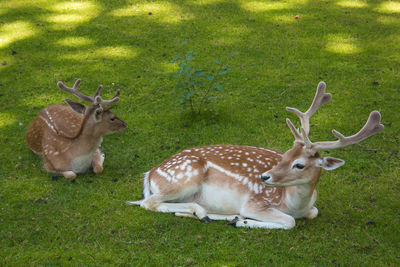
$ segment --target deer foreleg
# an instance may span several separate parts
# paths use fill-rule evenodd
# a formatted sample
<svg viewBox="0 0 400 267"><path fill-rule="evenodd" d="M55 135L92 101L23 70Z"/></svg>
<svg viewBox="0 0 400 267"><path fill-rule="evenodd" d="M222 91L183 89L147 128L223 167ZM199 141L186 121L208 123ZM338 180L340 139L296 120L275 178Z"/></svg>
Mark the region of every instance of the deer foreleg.
<svg viewBox="0 0 400 267"><path fill-rule="evenodd" d="M76 173L75 173L72 171L66 171L61 173L65 178L69 179L73 179L77 177Z"/></svg>
<svg viewBox="0 0 400 267"><path fill-rule="evenodd" d="M212 214L207 214L208 218L212 220L226 220L224 221L244 220L244 217L243 217L239 215L230 215ZM197 217L189 213L177 213L179 212L175 213L175 216L184 217L197 218Z"/></svg>
<svg viewBox="0 0 400 267"><path fill-rule="evenodd" d="M250 219L241 220L237 221L235 225L237 227L261 228L276 229L292 229L295 225L295 219L291 216L284 213L274 208L261 209L260 207L256 207L245 205L241 212L241 215Z"/></svg>
<svg viewBox="0 0 400 267"><path fill-rule="evenodd" d="M305 216L305 218L310 219L315 219L313 218L317 217L318 213L318 209L317 208L313 206L308 212Z"/></svg>
<svg viewBox="0 0 400 267"><path fill-rule="evenodd" d="M227 221L242 220L244 219L244 217L240 215L229 215L213 214L208 214L208 217L212 220L223 220Z"/></svg>
<svg viewBox="0 0 400 267"><path fill-rule="evenodd" d="M246 220L241 220L237 221L234 225L236 227L255 228L276 229L286 229L288 228L283 228L281 224L268 222L264 222L248 219L244 219Z"/></svg>
<svg viewBox="0 0 400 267"><path fill-rule="evenodd" d="M104 155L100 150L98 147L93 155L92 161L93 171L97 174L101 173L103 170Z"/></svg>

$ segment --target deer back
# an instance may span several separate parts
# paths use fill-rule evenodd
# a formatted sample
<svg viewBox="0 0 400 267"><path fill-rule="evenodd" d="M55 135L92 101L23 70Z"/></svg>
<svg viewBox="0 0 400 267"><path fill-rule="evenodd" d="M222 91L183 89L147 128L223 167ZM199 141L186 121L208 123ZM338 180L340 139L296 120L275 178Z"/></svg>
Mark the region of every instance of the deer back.
<svg viewBox="0 0 400 267"><path fill-rule="evenodd" d="M55 104L43 109L29 126L27 132L26 138L29 145L34 152L38 154L42 154L42 147L48 143L55 143L60 138L73 138L78 136L81 132L84 121L84 115L73 111L71 107L58 104Z"/></svg>

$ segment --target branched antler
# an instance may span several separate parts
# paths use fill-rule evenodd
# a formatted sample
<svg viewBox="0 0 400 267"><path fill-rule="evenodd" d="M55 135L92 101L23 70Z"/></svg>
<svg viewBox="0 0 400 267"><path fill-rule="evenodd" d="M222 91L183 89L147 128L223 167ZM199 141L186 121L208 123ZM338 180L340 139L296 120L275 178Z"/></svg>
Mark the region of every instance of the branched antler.
<svg viewBox="0 0 400 267"><path fill-rule="evenodd" d="M295 114L300 118L301 123L302 135L309 136L310 123L309 122L311 117L318 109L320 107L324 104L330 101L332 96L328 93L325 93L326 85L322 80L318 85L316 93L313 101L311 105L308 110L304 113L295 108L290 107L286 107L286 110ZM287 121L289 127L297 140L303 140L299 133L288 118Z"/></svg>
<svg viewBox="0 0 400 267"><path fill-rule="evenodd" d="M84 101L88 102L94 105L100 104L103 108L107 108L110 105L118 101L119 97L120 91L118 90L113 98L109 100L103 100L100 95L102 89L102 85L99 85L98 89L93 97L87 96L78 91L77 88L82 80L78 79L77 80L72 88L66 86L60 81L57 82L58 87L62 90L70 93L76 96L80 99Z"/></svg>
<svg viewBox="0 0 400 267"><path fill-rule="evenodd" d="M333 149L343 147L357 143L383 130L384 126L380 122L381 116L378 111L372 111L367 122L361 130L356 134L350 137L346 137L334 129L332 132L338 139L337 141L328 141L312 143L309 139L309 129L310 131L309 122L310 118L316 111L319 107L331 100L331 94L325 93L326 84L324 82L320 82L317 88L317 91L313 101L309 109L304 113L295 108L287 107L286 110L296 114L300 118L301 124L301 133L297 130L289 119L285 119L296 140L303 142L306 148L310 153L315 154L317 151L325 149Z"/></svg>
<svg viewBox="0 0 400 267"><path fill-rule="evenodd" d="M354 135L347 137L335 130L332 130L333 135L334 135L339 139L336 141L327 141L311 143L311 150L314 152L325 149L334 149L343 147L355 144L383 130L385 125L380 124L381 114L377 111L372 111L369 116L368 120L364 126L359 132Z"/></svg>

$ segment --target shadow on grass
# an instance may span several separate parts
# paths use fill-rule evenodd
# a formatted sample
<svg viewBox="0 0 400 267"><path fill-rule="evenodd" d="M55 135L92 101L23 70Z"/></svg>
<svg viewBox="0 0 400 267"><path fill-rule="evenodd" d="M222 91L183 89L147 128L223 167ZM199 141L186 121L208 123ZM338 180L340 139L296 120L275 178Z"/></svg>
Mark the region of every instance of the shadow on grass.
<svg viewBox="0 0 400 267"><path fill-rule="evenodd" d="M67 1L51 3L44 1L9 1L1 3L0 48L1 62L0 109L2 113L0 129L6 137L3 142L17 144L3 153L17 151L21 153L27 149L22 145L25 128L41 109L48 105L61 102L66 95L56 88L56 83L59 79L70 85L77 78L82 78L81 91L91 94L99 83L104 83L106 97L118 89L122 90L121 100L115 108L116 113L127 120L132 127L120 136L112 137L114 150L121 150L133 135L135 145L145 145L154 150L159 139L174 143L176 139L192 139L187 145L209 143L200 136L218 136L217 127L239 131L247 136L242 140L235 138L225 141L226 135L212 140L218 142L246 142L248 135L260 133L257 128L272 127L273 131L257 141L273 139L277 126L271 126L270 119L286 117L284 106L308 103L319 80L326 80L329 88L339 88L333 92L336 102L317 118L334 128L337 120L345 116L346 124L362 125L370 110L379 109L389 124L397 117L390 111L396 108L396 101L391 101L400 81L396 74L399 69L399 56L393 52L398 39L399 9L395 3L367 3L344 1L298 2L264 1L204 1L165 1L136 3L132 1ZM200 63L206 66L215 58L227 57L234 69L222 82L226 90L221 95L222 100L212 104L211 109L221 110L218 114L213 112L194 117L174 103L174 90L176 81L169 76L176 68L168 62L178 53L184 54L189 50L197 50ZM342 110L338 116L329 116L337 110ZM354 110L356 105L363 105L364 109ZM235 129L236 125L244 125L244 129ZM328 130L323 138L331 138ZM255 119L260 122L248 126ZM179 128L181 137L175 137ZM192 127L183 127L186 122Z"/></svg>
<svg viewBox="0 0 400 267"><path fill-rule="evenodd" d="M0 129L8 134L15 133L19 141L22 137L21 122L25 126L34 118L41 108L54 103L60 103L65 94L56 89L56 81L61 80L70 85L77 78L82 78L81 90L91 94L100 82L105 84L105 96L111 95L117 88L122 90L121 100L116 109L116 113L152 133L162 135L165 125L171 124L177 127L192 118L175 104L173 91L176 82L167 75L174 71L174 65L169 62L176 54L194 50L199 53L200 63L207 65L213 59L231 55L229 64L233 66L233 71L222 81L226 89L222 95L223 101L214 103L211 108L221 110L220 115L204 114L192 121L206 120L209 115L219 124L253 120L257 110L261 109L267 112L260 117L259 128L276 115L285 116L282 104L308 103L319 80L326 80L329 88L345 88L339 90L335 107L327 108L327 112L339 108L343 114L350 114L350 121L366 115L353 112L353 106L360 103L359 95L364 94L362 103L370 109L390 110L395 104L389 100L393 91L387 89L400 78L391 79L398 68L399 57L386 48L398 39L398 6L385 3L359 3L345 1L297 2L263 1L205 1L168 1L135 3L131 1L67 1L52 3L44 1L8 1L2 4L0 54L5 64L0 66L1 82L0 111L13 113L12 118L1 124ZM238 120L229 116L241 109L245 107ZM333 123L337 120L325 115L324 120Z"/></svg>

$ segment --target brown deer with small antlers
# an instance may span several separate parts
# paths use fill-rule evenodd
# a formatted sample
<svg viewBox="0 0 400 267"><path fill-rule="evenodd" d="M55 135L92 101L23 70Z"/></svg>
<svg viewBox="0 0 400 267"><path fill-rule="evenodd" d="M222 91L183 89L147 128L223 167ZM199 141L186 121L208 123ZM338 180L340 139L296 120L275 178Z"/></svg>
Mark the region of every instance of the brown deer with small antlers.
<svg viewBox="0 0 400 267"><path fill-rule="evenodd" d="M103 135L120 131L126 128L126 123L115 116L109 109L111 105L119 100L119 90L111 100L103 100L100 95L102 87L101 84L93 97L84 95L77 90L80 80L79 78L72 88L66 87L60 80L57 84L61 90L71 93L80 99L92 105L88 106L66 99L68 106L58 104L52 105L42 110L36 118L28 127L26 136L27 142L32 151L43 158L45 168L48 172L61 174L66 178L75 178L77 174L85 172L92 166L95 173L101 173L103 169L104 154L100 150Z"/></svg>
<svg viewBox="0 0 400 267"><path fill-rule="evenodd" d="M364 127L355 135L346 137L333 129L333 133L339 140L333 141L312 143L309 139L309 120L319 107L331 100L331 94L325 93L325 82L320 82L313 102L310 108L304 113L294 108L285 108L290 112L294 112L301 120L301 132L296 129L288 118L286 121L295 138L293 148L284 153L275 150L258 147L231 145L222 145L208 146L189 149L171 157L145 174L143 188L144 197L141 201L127 202L127 204L138 205L146 209L162 212L171 212L178 216L196 217L203 221L220 220L230 220L237 227L290 229L294 227L296 218L314 219L318 213L315 203L317 197L316 186L321 173L321 169L332 170L344 165L344 161L336 158L320 156L318 151L343 147L357 143L382 130L383 126L380 122L381 117L379 111L373 111Z"/></svg>

